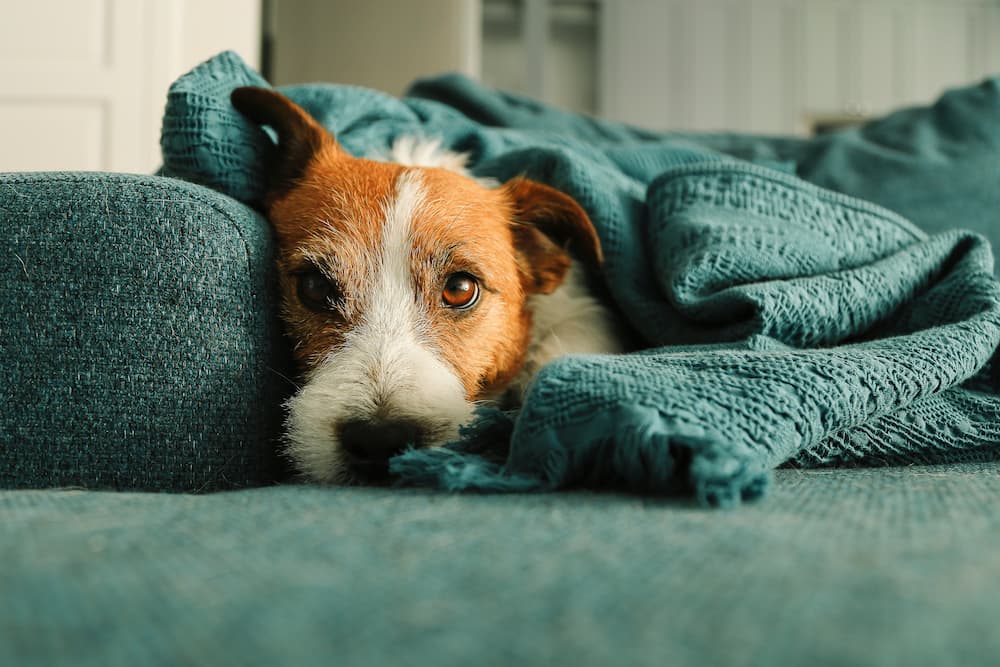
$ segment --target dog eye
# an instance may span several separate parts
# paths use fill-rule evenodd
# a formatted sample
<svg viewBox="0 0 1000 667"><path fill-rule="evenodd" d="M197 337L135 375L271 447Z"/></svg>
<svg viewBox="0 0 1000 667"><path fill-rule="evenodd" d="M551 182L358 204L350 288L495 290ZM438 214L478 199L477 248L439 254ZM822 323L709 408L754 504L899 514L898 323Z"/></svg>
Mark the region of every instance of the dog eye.
<svg viewBox="0 0 1000 667"><path fill-rule="evenodd" d="M464 309L471 308L478 300L480 291L478 281L468 273L460 272L450 275L446 282L442 294L443 304L447 307L457 309Z"/></svg>
<svg viewBox="0 0 1000 667"><path fill-rule="evenodd" d="M307 269L297 275L297 295L302 304L313 311L329 311L335 301L339 299L340 293L336 285L317 269Z"/></svg>

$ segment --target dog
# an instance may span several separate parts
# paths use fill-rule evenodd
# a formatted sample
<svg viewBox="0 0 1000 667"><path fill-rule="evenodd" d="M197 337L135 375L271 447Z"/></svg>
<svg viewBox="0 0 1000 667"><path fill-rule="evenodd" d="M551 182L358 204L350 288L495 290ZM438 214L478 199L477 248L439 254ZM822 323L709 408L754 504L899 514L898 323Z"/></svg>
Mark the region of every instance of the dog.
<svg viewBox="0 0 1000 667"><path fill-rule="evenodd" d="M619 317L588 287L587 272L599 270L604 259L599 237L588 215L572 197L543 184L519 177L501 184L475 179L465 170L465 157L407 137L395 143L389 162L352 156L302 108L271 88L243 87L231 93L232 105L253 124L270 127L277 137L267 164L268 184L262 208L275 234L283 320L305 382L287 402L286 453L307 480L324 483L385 483L389 459L410 447L434 447L454 440L478 404L519 404L537 370L554 358L567 353L615 353L625 351L627 335Z"/></svg>

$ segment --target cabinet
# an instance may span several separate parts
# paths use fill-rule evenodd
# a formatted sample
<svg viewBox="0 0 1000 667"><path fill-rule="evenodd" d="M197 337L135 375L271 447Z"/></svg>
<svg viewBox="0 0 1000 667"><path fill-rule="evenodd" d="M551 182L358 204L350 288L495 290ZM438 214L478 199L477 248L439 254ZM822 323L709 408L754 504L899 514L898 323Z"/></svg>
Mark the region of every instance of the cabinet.
<svg viewBox="0 0 1000 667"><path fill-rule="evenodd" d="M59 170L102 170L148 173L158 167L160 124L168 86L180 74L217 52L229 48L237 50L251 65L259 62L260 24L260 0L30 0L0 0L0 171Z"/></svg>

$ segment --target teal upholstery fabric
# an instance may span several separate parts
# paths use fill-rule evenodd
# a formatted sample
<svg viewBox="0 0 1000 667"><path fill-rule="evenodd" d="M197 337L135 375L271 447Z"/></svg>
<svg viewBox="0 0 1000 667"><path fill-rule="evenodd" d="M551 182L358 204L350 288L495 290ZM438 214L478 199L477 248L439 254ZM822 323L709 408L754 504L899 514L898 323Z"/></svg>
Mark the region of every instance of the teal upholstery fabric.
<svg viewBox="0 0 1000 667"><path fill-rule="evenodd" d="M213 191L172 179L95 173L0 174L0 420L0 487L80 486L117 489L210 490L268 483L283 470L274 452L281 422L280 405L289 384L280 378L279 328L275 320L270 234L265 220L248 208Z"/></svg>
<svg viewBox="0 0 1000 667"><path fill-rule="evenodd" d="M763 147L740 156L732 137L660 136L549 109L543 105L482 88L468 79L451 77L417 85L411 98L400 100L347 87L315 85L285 89L356 154L380 154L400 134L440 136L447 147L472 153L474 171L503 180L521 173L549 183L573 196L591 214L605 249L604 277L613 299L650 348L636 355L562 358L541 370L512 429L509 459L498 467L470 450L480 445L405 453L392 466L409 483L494 491L561 488L582 483L656 492L692 491L706 503L732 504L766 489L769 470L781 464L902 463L992 459L1000 454L999 400L989 364L1000 341L1000 292L989 242L973 232L950 231L931 237L886 208L819 187L788 171L873 194L916 210L925 195L900 196L909 174L916 188L945 178L972 183L957 194L968 199L953 207L938 204L939 227L993 224L996 194L979 171L996 158L1000 135L1000 81L948 93L930 109L912 110L833 138ZM254 145L270 140L233 113L222 130L227 142ZM185 76L185 90L225 95L216 74L202 87L212 62ZM166 110L167 116L199 113L196 104ZM940 183L935 192L941 200L956 196ZM206 162L202 166L217 174L227 167ZM223 56L224 74L231 69L230 56Z"/></svg>
<svg viewBox="0 0 1000 667"><path fill-rule="evenodd" d="M858 470L778 470L770 499L728 513L638 496L583 493L489 496L441 494L417 490L283 486L198 496L60 491L0 492L0 664L22 667L69 665L88 667L204 665L479 666L595 666L942 667L993 667L1000 663L1000 599L995 593L1000 570L1000 469L996 463Z"/></svg>

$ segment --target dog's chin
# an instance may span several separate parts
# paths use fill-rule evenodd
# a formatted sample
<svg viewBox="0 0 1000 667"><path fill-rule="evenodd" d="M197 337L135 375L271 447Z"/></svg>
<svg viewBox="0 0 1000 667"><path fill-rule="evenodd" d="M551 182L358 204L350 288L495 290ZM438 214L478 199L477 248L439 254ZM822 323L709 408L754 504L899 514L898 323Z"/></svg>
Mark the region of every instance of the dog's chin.
<svg viewBox="0 0 1000 667"><path fill-rule="evenodd" d="M324 442L309 442L302 440L301 434L289 433L286 453L304 481L318 484L342 486L373 485L390 485L393 479L389 467L390 461L374 461L352 462L338 442L331 440ZM445 435L442 429L441 436L421 444L421 448L434 448L442 446L457 439L458 435L458 425L454 425Z"/></svg>
<svg viewBox="0 0 1000 667"><path fill-rule="evenodd" d="M329 485L386 485L392 482L387 461L352 461L335 435L338 431L336 419L312 417L293 397L290 407L286 433L286 454L304 481ZM453 407L451 418L444 417L432 420L425 417L421 420L422 432L419 448L434 448L458 440L460 427L472 418L472 404Z"/></svg>

